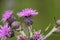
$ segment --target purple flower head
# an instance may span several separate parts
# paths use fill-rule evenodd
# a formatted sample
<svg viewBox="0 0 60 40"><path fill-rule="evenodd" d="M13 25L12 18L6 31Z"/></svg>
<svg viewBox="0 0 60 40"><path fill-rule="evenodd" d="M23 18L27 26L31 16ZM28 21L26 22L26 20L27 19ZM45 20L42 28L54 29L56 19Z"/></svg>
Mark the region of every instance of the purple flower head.
<svg viewBox="0 0 60 40"><path fill-rule="evenodd" d="M6 10L2 16L2 21L4 22L8 19L10 18L13 13L13 11L11 10L7 10L7 12Z"/></svg>
<svg viewBox="0 0 60 40"><path fill-rule="evenodd" d="M8 36L11 29L8 25L7 23L5 24L3 24L5 25L1 27L0 32L0 36L1 38L4 37Z"/></svg>
<svg viewBox="0 0 60 40"><path fill-rule="evenodd" d="M35 32L34 35L34 39L37 40L44 40L42 35L38 32Z"/></svg>
<svg viewBox="0 0 60 40"><path fill-rule="evenodd" d="M56 22L57 26L60 26L60 20L57 20Z"/></svg>
<svg viewBox="0 0 60 40"><path fill-rule="evenodd" d="M16 14L20 17L31 16L37 15L39 13L35 11L37 10L30 9L32 8L28 8L26 9L25 9L18 13Z"/></svg>

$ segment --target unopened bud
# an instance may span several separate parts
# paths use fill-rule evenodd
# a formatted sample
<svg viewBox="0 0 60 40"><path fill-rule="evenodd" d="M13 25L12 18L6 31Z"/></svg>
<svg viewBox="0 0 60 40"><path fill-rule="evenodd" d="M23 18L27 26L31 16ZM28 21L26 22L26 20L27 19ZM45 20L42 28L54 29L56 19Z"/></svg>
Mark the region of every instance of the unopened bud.
<svg viewBox="0 0 60 40"><path fill-rule="evenodd" d="M20 24L18 21L15 21L11 24L12 28L16 29L19 28Z"/></svg>
<svg viewBox="0 0 60 40"><path fill-rule="evenodd" d="M60 20L57 20L56 23L59 27L60 25Z"/></svg>
<svg viewBox="0 0 60 40"><path fill-rule="evenodd" d="M27 19L26 17L24 21L25 23L25 24L29 25L29 26L33 24L33 21L31 17L27 17Z"/></svg>

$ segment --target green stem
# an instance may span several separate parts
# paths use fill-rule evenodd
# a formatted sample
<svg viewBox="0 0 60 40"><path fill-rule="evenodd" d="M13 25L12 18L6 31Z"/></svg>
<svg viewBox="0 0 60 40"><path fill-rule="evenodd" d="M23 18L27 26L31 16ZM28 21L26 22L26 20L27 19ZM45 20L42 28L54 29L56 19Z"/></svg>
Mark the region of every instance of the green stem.
<svg viewBox="0 0 60 40"><path fill-rule="evenodd" d="M34 36L33 35L32 30L32 25L31 25L27 28L29 28L30 37Z"/></svg>
<svg viewBox="0 0 60 40"><path fill-rule="evenodd" d="M43 38L45 39L51 35L52 33L53 35L53 31L54 33L57 29L54 25L53 29Z"/></svg>

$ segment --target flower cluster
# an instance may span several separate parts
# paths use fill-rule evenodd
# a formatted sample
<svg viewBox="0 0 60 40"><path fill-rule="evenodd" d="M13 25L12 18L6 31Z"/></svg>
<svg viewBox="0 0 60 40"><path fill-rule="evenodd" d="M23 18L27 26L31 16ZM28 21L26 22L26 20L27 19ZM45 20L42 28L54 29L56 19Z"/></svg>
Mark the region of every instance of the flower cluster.
<svg viewBox="0 0 60 40"><path fill-rule="evenodd" d="M41 32L35 31L34 33L32 30L33 19L32 16L34 16L38 14L38 12L37 11L32 9L33 8L27 8L23 10L22 11L17 13L18 17L22 17L24 21L22 22L25 23L25 24L21 25L20 22L19 23L13 15L13 11L11 10L9 10L5 11L3 15L2 16L2 20L0 21L2 21L4 25L0 28L0 36L1 40L4 40L2 39L7 40L4 38L10 37L10 38L15 36L17 39L18 40L44 40L48 37L53 33L56 32L60 32L59 28L60 24L60 20L56 21L56 24L50 32L46 35L42 36ZM24 29L22 29L26 27L23 25L27 25L28 27L29 32L30 36L29 37L25 34L25 30ZM14 31L18 31L16 32L20 35L17 36L16 37ZM49 26L46 28L46 32L48 30ZM23 27L23 26L24 26L25 27Z"/></svg>

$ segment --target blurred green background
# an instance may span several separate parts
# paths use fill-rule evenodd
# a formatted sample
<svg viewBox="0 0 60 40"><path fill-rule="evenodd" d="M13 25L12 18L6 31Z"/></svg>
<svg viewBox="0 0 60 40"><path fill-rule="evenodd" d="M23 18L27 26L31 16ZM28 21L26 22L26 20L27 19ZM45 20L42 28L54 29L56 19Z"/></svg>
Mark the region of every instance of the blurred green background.
<svg viewBox="0 0 60 40"><path fill-rule="evenodd" d="M0 19L1 21L1 17L4 12L4 11L12 9L10 10L14 10L14 16L18 19L16 20L22 21L22 19L21 19L16 15L17 13L18 12L24 9L25 8L30 8L35 9L40 13L38 15L33 17L34 20L33 29L39 30L40 28L42 30L42 34L43 32L45 36L50 30L51 30L55 23L54 22L54 17L56 17L56 20L60 19L60 0L12 0L14 1L11 0L11 4L12 2L11 7L6 5L10 5L9 2L9 0L0 0ZM54 34L56 33L53 34L49 37L45 40L60 40L60 33L58 33ZM50 22L51 24L51 25L48 31L45 32L45 28L49 25ZM9 38L6 40L16 40L16 38L12 37L14 38ZM0 22L0 24L1 24L1 23Z"/></svg>

